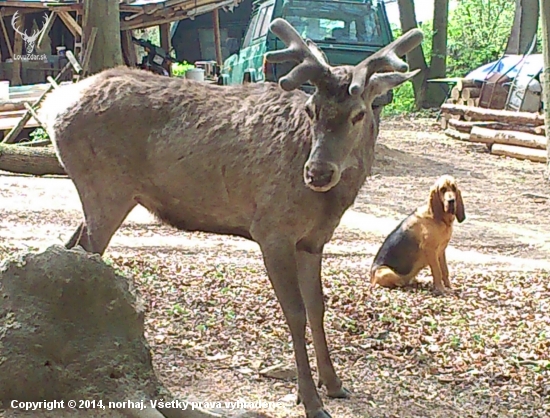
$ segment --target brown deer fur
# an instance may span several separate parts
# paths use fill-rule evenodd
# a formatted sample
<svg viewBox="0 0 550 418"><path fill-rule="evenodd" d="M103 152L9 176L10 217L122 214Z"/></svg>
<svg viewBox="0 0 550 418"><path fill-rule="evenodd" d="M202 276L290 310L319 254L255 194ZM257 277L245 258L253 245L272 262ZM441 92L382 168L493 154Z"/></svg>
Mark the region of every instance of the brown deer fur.
<svg viewBox="0 0 550 418"><path fill-rule="evenodd" d="M330 67L315 50L315 45L307 45L286 21L277 18L270 29L287 44L288 49L267 54L271 62L294 61L299 63L278 85L272 83L220 86L159 76L138 69L114 68L54 91L45 101L43 115L60 160L74 183L82 203L85 219L66 246L80 245L88 251L103 254L111 238L132 208L141 204L165 222L182 230L235 235L253 240L260 245L267 272L290 328L297 363L299 394L309 418L331 417L324 409L312 377L305 342L306 310L313 337L319 373L319 387L324 384L330 397L345 397L349 394L336 374L328 350L323 323L324 305L320 271L323 248L330 239L344 212L352 204L371 169L378 128L373 117L372 100L412 77L417 72L377 72L381 70L407 71L407 67L395 54L402 55L419 44L422 38L421 31L411 31L357 66ZM296 88L308 80L318 89L311 97Z"/></svg>

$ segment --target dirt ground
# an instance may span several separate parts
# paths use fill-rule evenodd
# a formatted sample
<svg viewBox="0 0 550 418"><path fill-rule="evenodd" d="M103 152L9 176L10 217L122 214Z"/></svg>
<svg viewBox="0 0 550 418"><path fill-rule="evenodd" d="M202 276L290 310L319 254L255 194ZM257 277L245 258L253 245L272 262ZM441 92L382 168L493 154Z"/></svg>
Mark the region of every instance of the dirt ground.
<svg viewBox="0 0 550 418"><path fill-rule="evenodd" d="M481 146L452 140L443 135L431 120L398 120L383 120L374 175L366 182L352 209L346 213L326 251L323 274L327 304L326 327L336 369L353 395L348 401L323 398L333 417L539 417L550 416L550 291L548 254L550 249L550 187L543 180L544 165L492 156ZM141 208L135 209L113 239L105 258L135 281L149 305L146 326L158 374L166 386L185 399L200 402L273 402L272 408L253 408L274 417L302 417L304 408L295 405L296 382L291 376L278 380L262 376L258 371L271 365L293 366L293 357L289 334L264 271L257 245L242 239L202 234L185 234L160 224ZM431 183L441 174L455 175L462 190L467 220L457 225L447 254L455 294L438 298L431 293L428 271L420 274L418 285L410 289L368 291L367 273L378 246L400 219L426 200ZM71 181L60 178L35 178L6 174L0 175L0 257L67 241L81 219L80 203ZM216 412L231 415L234 411L221 407ZM313 349L309 343L314 371Z"/></svg>

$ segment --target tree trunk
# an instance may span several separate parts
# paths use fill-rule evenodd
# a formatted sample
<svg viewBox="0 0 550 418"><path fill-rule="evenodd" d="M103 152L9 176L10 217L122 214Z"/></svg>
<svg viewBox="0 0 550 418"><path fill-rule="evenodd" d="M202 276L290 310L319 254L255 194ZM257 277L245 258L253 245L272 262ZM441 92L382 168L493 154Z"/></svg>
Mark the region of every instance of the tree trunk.
<svg viewBox="0 0 550 418"><path fill-rule="evenodd" d="M449 0L435 0L434 7L433 32L432 43L432 51L429 72L429 78L442 78L446 76L447 39L448 14L449 4ZM447 92L439 84L429 83L426 82L426 94L422 106L427 108L438 107L443 103Z"/></svg>
<svg viewBox="0 0 550 418"><path fill-rule="evenodd" d="M550 181L550 44L550 3L546 0L540 0L542 33L544 64L543 71L541 75L542 87L542 100L544 104L545 125L545 129L547 141L547 148L548 158L546 178Z"/></svg>
<svg viewBox="0 0 550 418"><path fill-rule="evenodd" d="M516 8L512 30L506 48L506 54L524 54L528 49L531 44L535 34L537 33L539 13L539 0L516 0Z"/></svg>
<svg viewBox="0 0 550 418"><path fill-rule="evenodd" d="M503 130L494 130L479 126L475 126L471 129L470 140L473 142L489 143L491 144L495 143L509 145L521 146L523 147L540 149L544 150L546 147L545 137L523 132Z"/></svg>
<svg viewBox="0 0 550 418"><path fill-rule="evenodd" d="M104 0L100 1L92 0L84 0L83 21L83 40L84 48L87 48L87 41L90 35L92 27L97 27L98 29L87 73L92 74L99 72L105 69L115 67L124 64L121 47L120 22L119 0Z"/></svg>
<svg viewBox="0 0 550 418"><path fill-rule="evenodd" d="M499 144L494 144L491 148L491 154L512 157L517 159L528 160L535 162L546 162L546 151L544 150L528 148L519 146Z"/></svg>
<svg viewBox="0 0 550 418"><path fill-rule="evenodd" d="M415 76L412 80L414 91L416 107L421 108L424 101L426 85L426 77L428 69L423 51L421 45L408 53L406 57L408 63L411 69L421 69L420 73ZM415 13L414 0L397 0L398 4L402 32L404 33L418 26Z"/></svg>
<svg viewBox="0 0 550 418"><path fill-rule="evenodd" d="M0 170L21 174L28 174L40 176L45 175L64 175L65 172L58 159L52 147L28 147L13 145L0 144Z"/></svg>
<svg viewBox="0 0 550 418"><path fill-rule="evenodd" d="M521 112L503 110L480 108L449 104L445 104L440 107L443 114L460 115L470 118L471 120L486 121L493 121L512 124L542 125L544 122L544 118L537 113Z"/></svg>

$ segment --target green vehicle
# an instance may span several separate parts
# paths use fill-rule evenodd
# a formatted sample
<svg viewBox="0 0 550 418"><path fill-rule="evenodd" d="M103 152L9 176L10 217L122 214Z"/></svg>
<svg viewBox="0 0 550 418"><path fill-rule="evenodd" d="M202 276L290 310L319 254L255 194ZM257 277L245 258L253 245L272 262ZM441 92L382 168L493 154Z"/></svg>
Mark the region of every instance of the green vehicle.
<svg viewBox="0 0 550 418"><path fill-rule="evenodd" d="M218 83L222 85L269 81L276 82L292 69L292 64L285 63L279 64L267 63L263 57L266 52L285 48L284 44L269 30L269 25L275 18L282 17L292 24L303 37L311 39L322 49L331 65L355 65L381 48L390 43L393 39L383 1L379 0L255 0L252 13L242 45L229 45L232 54L224 62ZM391 90L387 95L377 98L374 105L378 107L390 103L392 99ZM313 86L307 84L301 87L307 92L313 92Z"/></svg>

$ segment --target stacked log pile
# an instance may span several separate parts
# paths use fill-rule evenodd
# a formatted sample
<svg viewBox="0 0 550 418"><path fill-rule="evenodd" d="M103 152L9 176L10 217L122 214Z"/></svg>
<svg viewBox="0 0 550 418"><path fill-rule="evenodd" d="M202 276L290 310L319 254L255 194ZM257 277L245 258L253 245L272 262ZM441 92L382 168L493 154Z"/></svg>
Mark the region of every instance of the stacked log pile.
<svg viewBox="0 0 550 418"><path fill-rule="evenodd" d="M521 112L483 108L461 104L446 103L441 106L441 125L447 136L464 141L486 144L491 154L506 156L514 158L546 163L547 159L545 128L543 115L538 113Z"/></svg>
<svg viewBox="0 0 550 418"><path fill-rule="evenodd" d="M479 102L479 98L481 91L481 82L474 80L465 79L458 81L451 91L450 97L447 101L448 104L456 104L470 106L478 106Z"/></svg>

